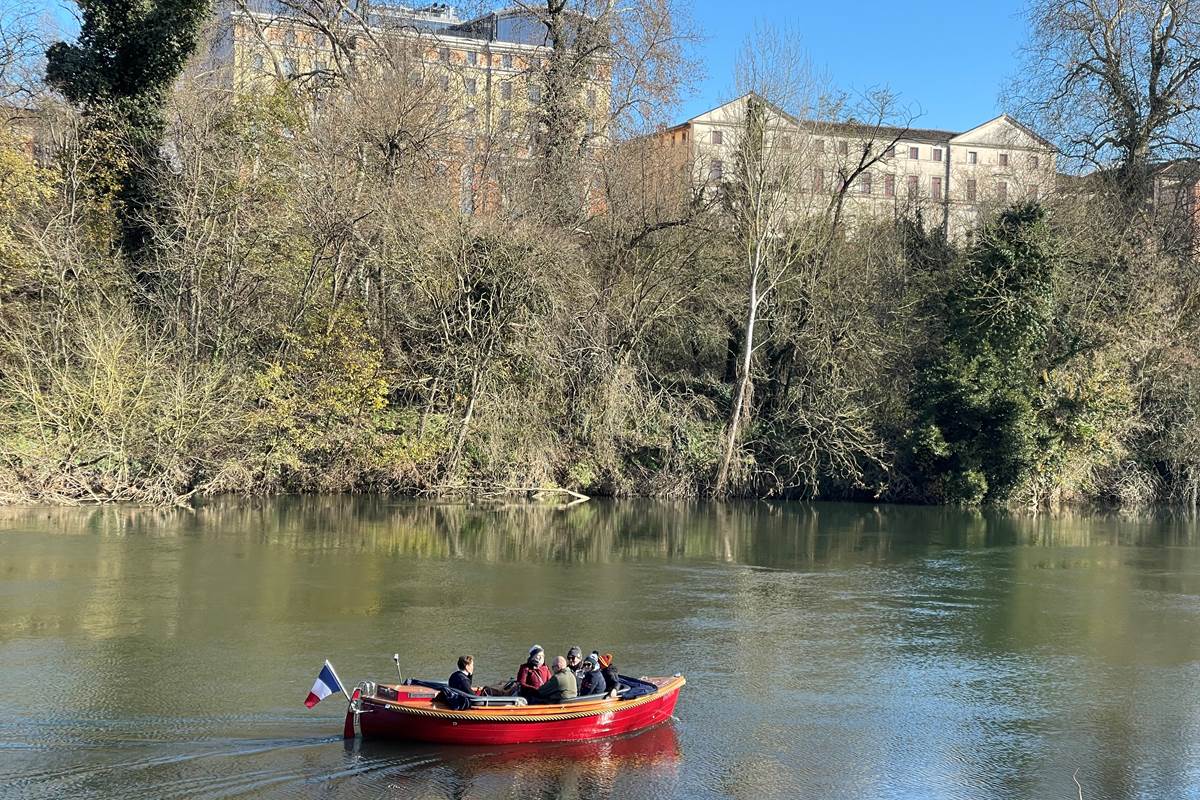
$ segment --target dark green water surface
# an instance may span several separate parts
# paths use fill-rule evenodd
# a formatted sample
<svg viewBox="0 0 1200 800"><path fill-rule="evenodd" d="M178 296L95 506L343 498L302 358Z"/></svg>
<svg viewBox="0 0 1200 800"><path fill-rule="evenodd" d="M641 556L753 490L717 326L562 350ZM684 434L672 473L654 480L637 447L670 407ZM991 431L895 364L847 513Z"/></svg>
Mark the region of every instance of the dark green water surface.
<svg viewBox="0 0 1200 800"><path fill-rule="evenodd" d="M485 797L680 798L1077 798L1076 773L1085 798L1200 798L1200 530L1194 520L1169 515L1020 517L865 505L715 505L593 502L570 510L441 506L376 499L313 498L262 503L217 503L195 510L0 508L0 798L481 798ZM333 697L309 712L301 703L326 656L348 684L394 676L390 654L399 651L405 673L445 679L458 653L473 652L483 681L510 676L534 641L553 655L573 644L613 651L626 674L688 676L674 723L637 737L573 746L459 749L341 741L343 703Z"/></svg>

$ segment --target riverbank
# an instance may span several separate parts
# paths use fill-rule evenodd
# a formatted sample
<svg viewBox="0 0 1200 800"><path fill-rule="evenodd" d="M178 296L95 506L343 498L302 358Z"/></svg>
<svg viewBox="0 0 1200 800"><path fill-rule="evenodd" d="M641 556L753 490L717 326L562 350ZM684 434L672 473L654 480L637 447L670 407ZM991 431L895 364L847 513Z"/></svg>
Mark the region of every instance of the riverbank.
<svg viewBox="0 0 1200 800"><path fill-rule="evenodd" d="M523 486L559 487L595 496L861 498L917 503L1043 507L1095 502L1128 506L1200 503L1200 292L1193 255L1166 246L1155 221L1123 219L1099 191L998 208L959 240L924 222L920 207L850 227L821 217L788 220L798 241L815 241L773 268L789 270L748 324L744 248L726 208L701 206L678 218L640 192L644 152L620 147L600 153L603 201L565 224L531 198L493 214L469 214L434 176L382 170L360 131L316 114L282 87L274 96L231 98L182 82L169 99L173 170L149 173L158 206L145 250L124 251L118 233L129 211L101 187L85 116L56 106L66 125L59 147L42 152L0 137L0 155L15 187L0 204L0 496L35 501L177 503L202 495L358 492L434 495ZM1121 242L1097 238L1101 226L1127 232Z"/></svg>

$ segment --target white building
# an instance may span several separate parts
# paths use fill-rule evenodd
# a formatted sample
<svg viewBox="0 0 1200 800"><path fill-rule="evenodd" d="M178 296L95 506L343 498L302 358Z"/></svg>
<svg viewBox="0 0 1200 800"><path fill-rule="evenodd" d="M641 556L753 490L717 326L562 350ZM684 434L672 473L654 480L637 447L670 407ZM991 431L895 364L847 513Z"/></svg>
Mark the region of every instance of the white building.
<svg viewBox="0 0 1200 800"><path fill-rule="evenodd" d="M1056 170L1054 146L1006 113L964 132L800 120L766 103L769 147L798 166L789 178L798 191L816 198L841 190L846 180L846 213L853 217L921 212L927 224L941 225L954 238L975 227L982 213L1025 199L1040 199L1054 188ZM667 167L666 175L680 175L689 189L716 184L728 178L743 140L751 95L746 95L653 135L653 143Z"/></svg>

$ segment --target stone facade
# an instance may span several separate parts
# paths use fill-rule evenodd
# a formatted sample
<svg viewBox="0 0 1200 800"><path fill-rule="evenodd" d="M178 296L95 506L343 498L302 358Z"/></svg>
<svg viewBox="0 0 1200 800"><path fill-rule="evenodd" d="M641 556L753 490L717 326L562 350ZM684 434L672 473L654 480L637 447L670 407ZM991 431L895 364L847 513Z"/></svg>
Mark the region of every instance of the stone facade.
<svg viewBox="0 0 1200 800"><path fill-rule="evenodd" d="M315 20L268 0L244 8L226 1L220 8L203 69L213 79L239 93L268 89L280 80L309 87L319 94L323 88L350 74L386 85L402 81L419 100L435 110L447 129L445 163L452 173L460 175L464 211L479 206L476 185L487 182L471 175L473 154L486 147L493 154L500 151L519 158L529 155L550 52L544 26L532 12L516 7L461 21L452 7L441 3L416 9L397 5L366 6L359 17ZM581 138L594 148L607 145L611 102L611 65L600 58L589 64L580 95ZM494 185L483 194L494 195Z"/></svg>
<svg viewBox="0 0 1200 800"><path fill-rule="evenodd" d="M846 195L846 213L853 218L920 212L927 224L941 225L953 239L974 228L982 214L1023 198L1042 198L1055 187L1056 154L1051 144L1006 114L964 132L827 123L797 119L767 105L769 118L766 128L767 149L792 166L788 182L809 197L796 200L819 208L863 160L863 153L882 156L853 182ZM744 96L650 137L661 181L682 180L684 193L724 181L737 159L751 96Z"/></svg>

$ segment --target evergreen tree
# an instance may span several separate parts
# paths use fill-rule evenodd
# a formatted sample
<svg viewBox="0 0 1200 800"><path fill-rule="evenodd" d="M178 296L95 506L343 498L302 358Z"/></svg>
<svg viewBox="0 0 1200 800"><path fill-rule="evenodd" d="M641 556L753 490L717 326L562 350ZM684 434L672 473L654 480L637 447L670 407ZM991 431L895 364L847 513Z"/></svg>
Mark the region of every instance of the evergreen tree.
<svg viewBox="0 0 1200 800"><path fill-rule="evenodd" d="M1034 461L1037 426L1034 403L1047 329L1051 321L1055 262L1052 243L1041 206L1029 204L1007 210L984 230L978 243L968 251L942 309L944 330L940 346L920 368L912 400L917 423L909 441L915 465L931 498L970 505L990 500L1004 500L1028 475Z"/></svg>
<svg viewBox="0 0 1200 800"><path fill-rule="evenodd" d="M76 43L57 42L47 50L46 81L69 100L83 108L95 133L106 133L118 144L108 152L107 163L98 165L105 179L115 182L121 206L122 242L126 254L136 260L145 251L150 235L147 220L154 212L153 174L161 161L160 150L165 124L163 110L172 87L194 50L210 7L207 0L76 0L83 23Z"/></svg>

